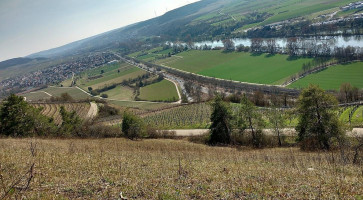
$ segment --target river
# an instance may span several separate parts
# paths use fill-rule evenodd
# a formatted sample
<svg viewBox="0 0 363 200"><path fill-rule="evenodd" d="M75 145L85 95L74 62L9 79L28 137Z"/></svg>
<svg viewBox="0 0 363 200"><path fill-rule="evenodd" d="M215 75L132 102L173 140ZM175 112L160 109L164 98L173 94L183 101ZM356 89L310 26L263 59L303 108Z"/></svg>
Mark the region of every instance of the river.
<svg viewBox="0 0 363 200"><path fill-rule="evenodd" d="M359 47L363 48L363 36L357 35L359 36L350 36L346 37L340 36L329 36L309 37L299 38L300 40L305 41L312 41L316 44L326 43L330 45L331 48L338 47L346 47L348 46ZM217 41L217 40L213 41L204 41L195 43L194 45L198 47L203 46L205 45L210 46L213 48L218 47L223 47L223 44L221 40ZM249 46L251 45L251 39L247 38L236 38L232 40L236 46L240 45ZM285 47L287 42L287 38L272 38L276 40L276 45L279 45L277 46L283 48ZM269 39L264 39L265 41Z"/></svg>

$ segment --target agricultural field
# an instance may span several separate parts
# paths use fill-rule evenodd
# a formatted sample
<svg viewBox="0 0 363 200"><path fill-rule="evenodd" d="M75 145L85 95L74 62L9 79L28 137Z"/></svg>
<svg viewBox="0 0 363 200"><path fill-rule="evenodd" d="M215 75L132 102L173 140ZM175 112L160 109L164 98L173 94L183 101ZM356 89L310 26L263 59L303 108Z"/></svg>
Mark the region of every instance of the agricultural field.
<svg viewBox="0 0 363 200"><path fill-rule="evenodd" d="M20 95L26 98L26 100L31 102L32 101L46 100L50 98L52 96L50 96L46 93L43 91L36 91L28 93L27 93Z"/></svg>
<svg viewBox="0 0 363 200"><path fill-rule="evenodd" d="M88 112L89 112L90 108L90 104L88 103L35 103L30 105L36 108L43 108L41 112L41 114L45 115L45 116L53 118L56 125L57 124L58 125L62 123L62 121L60 113L60 107L63 105L68 112L75 111L76 111L77 114L81 119L86 120Z"/></svg>
<svg viewBox="0 0 363 200"><path fill-rule="evenodd" d="M155 47L157 48L150 49L150 50L134 52L134 53L127 55L130 57L132 57L141 60L149 62L156 60L160 58L168 56L169 53L172 53L172 49L164 49L161 47Z"/></svg>
<svg viewBox="0 0 363 200"><path fill-rule="evenodd" d="M109 99L123 100L127 100L131 101L134 100L134 95L135 97L134 91L133 89L128 87L119 85L120 86L116 86L116 88L109 90L105 92L102 92L102 94L107 94Z"/></svg>
<svg viewBox="0 0 363 200"><path fill-rule="evenodd" d="M159 112L152 113L148 115L146 115L143 119L146 124L163 129L205 129L209 127L210 121L211 109L209 105L205 103L201 103L197 104L194 104L176 107Z"/></svg>
<svg viewBox="0 0 363 200"><path fill-rule="evenodd" d="M179 59L172 57L170 61L169 59L160 60L158 63L171 67L190 72L196 73L202 75L224 79L255 83L268 84L281 84L290 76L297 73L302 69L302 65L312 60L307 58L295 59L289 60L289 56L277 54L271 56L267 54L261 54L255 55L250 53L240 52L223 53L222 51L202 51L192 50L194 51L189 51L178 54Z"/></svg>
<svg viewBox="0 0 363 200"><path fill-rule="evenodd" d="M67 93L75 100L81 100L88 99L91 97L85 93L77 88L73 87L49 87L44 89L43 89L29 93L24 94L20 95L23 96L27 98L27 101L39 101L48 99L52 97L60 97L62 93Z"/></svg>
<svg viewBox="0 0 363 200"><path fill-rule="evenodd" d="M162 80L162 81L149 85L140 88L140 93L139 98L140 100L151 101L165 101L174 102L178 100L179 100L179 98L175 85L171 82L167 80Z"/></svg>
<svg viewBox="0 0 363 200"><path fill-rule="evenodd" d="M266 19L259 19L257 23L252 22L236 29L234 32L239 32L251 28L265 25L290 19L295 18L302 17L306 19L311 19L312 16L317 16L322 14L331 13L343 6L356 1L346 0L337 1L335 0L306 0L302 1L298 0L278 0L274 1L268 0L262 0L258 1L225 1L224 5L215 4L214 7L221 7L221 9L216 9L212 12L209 12L193 20L192 25L197 25L201 23L205 23L215 25L223 24L226 25L232 25L244 18L246 14L253 12L263 13L267 13L271 16Z"/></svg>
<svg viewBox="0 0 363 200"><path fill-rule="evenodd" d="M118 199L120 193L129 199L361 199L363 192L363 182L360 165L345 164L341 161L339 152L303 152L296 148L248 149L241 149L226 147L213 147L189 142L185 140L171 140L161 139L134 141L119 138L105 139L39 139L27 138L25 139L0 139L0 155L2 182L0 197L15 182L27 173L33 162L35 173L28 190L14 190L12 198L37 199ZM15 186L22 188L27 184L24 179ZM33 157L30 151L31 143L34 150Z"/></svg>
<svg viewBox="0 0 363 200"><path fill-rule="evenodd" d="M122 64L109 66L109 69L98 69L98 68L84 74L83 74L79 80L77 80L77 85L80 85L84 90L88 90L88 87L92 87L94 89L99 89L104 87L108 85L120 83L125 80L132 79L142 75L146 73L146 72L136 67L123 63ZM101 74L101 70L104 70L104 73ZM107 66L103 66L102 68L107 68ZM117 71L119 70L120 72Z"/></svg>
<svg viewBox="0 0 363 200"><path fill-rule="evenodd" d="M278 7L274 7L269 9L274 15L268 19L264 21L261 25L264 25L289 19L298 17L303 16L307 18L312 14L338 7L349 4L350 3L355 1L347 0L336 1L332 0L309 0L301 1L291 0L284 3Z"/></svg>
<svg viewBox="0 0 363 200"><path fill-rule="evenodd" d="M339 90L341 83L352 83L350 84L359 88L363 88L363 83L362 79L363 75L363 62L355 62L353 63L333 66L326 69L317 73L312 74L305 77L295 82L288 86L290 88L302 88L306 87L310 84L315 84L326 90Z"/></svg>
<svg viewBox="0 0 363 200"><path fill-rule="evenodd" d="M162 110L158 111L151 111L148 113L141 115L145 123L161 129L208 129L210 124L211 108L208 103L199 103L197 104L183 105L171 108L166 108ZM349 116L351 116L351 125L354 127L363 127L363 106L352 106L348 107L341 107L338 114L340 119L344 124L349 125ZM290 117L286 116L285 122L286 128L293 128L297 126L298 121L297 117L293 116ZM260 113L262 114L265 124L265 128L273 128L267 117L269 111L260 107ZM236 115L239 111L239 104L232 103L231 106L233 115Z"/></svg>

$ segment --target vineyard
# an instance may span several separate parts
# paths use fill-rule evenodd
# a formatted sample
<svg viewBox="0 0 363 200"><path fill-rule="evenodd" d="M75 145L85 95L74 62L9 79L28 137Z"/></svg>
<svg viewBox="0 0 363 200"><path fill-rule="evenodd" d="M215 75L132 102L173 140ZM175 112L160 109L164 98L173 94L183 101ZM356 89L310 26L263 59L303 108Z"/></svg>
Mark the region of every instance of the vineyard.
<svg viewBox="0 0 363 200"><path fill-rule="evenodd" d="M192 104L184 106L168 109L161 112L156 112L148 115L143 118L146 124L151 125L155 127L166 129L174 129L181 128L185 129L190 128L208 128L210 120L211 111L210 106L206 103L201 103L199 104Z"/></svg>
<svg viewBox="0 0 363 200"><path fill-rule="evenodd" d="M350 106L341 108L339 112L340 116L340 119L343 123L351 125L355 127L362 127L363 125L363 106L359 106L357 105L355 106Z"/></svg>
<svg viewBox="0 0 363 200"><path fill-rule="evenodd" d="M59 103L55 104L49 103L33 103L32 106L36 108L40 108L43 107L41 114L53 118L55 123L58 125L62 123L62 121L60 113L60 107L63 105L68 112L72 111L76 111L77 115L82 119L86 119L88 112L90 108L90 104L88 103Z"/></svg>
<svg viewBox="0 0 363 200"><path fill-rule="evenodd" d="M208 103L201 103L199 104L191 104L163 110L141 115L146 124L163 129L201 129L208 128L210 121L211 109ZM348 125L350 124L354 127L363 127L363 106L350 106L346 107L340 107L338 114L340 119L343 123ZM292 116L286 118L285 123L286 127L294 127L297 125L298 119ZM269 110L260 108L260 112L261 112L267 128L271 128L271 125L267 117ZM232 113L235 114L239 112L239 104L231 104Z"/></svg>

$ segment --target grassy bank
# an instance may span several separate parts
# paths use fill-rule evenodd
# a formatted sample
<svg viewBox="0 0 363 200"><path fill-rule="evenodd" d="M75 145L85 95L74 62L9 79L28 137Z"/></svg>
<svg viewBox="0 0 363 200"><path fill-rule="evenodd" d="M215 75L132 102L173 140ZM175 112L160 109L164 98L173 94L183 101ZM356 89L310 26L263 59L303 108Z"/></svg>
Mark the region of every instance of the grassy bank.
<svg viewBox="0 0 363 200"><path fill-rule="evenodd" d="M236 199L251 198L260 199L264 198L287 199L309 199L313 198L330 199L342 198L347 199L361 198L363 183L361 167L351 165L341 165L338 158L338 153L305 153L293 148L282 148L258 150L239 150L232 148L210 147L181 140L155 140L131 141L123 139L67 140L8 139L0 139L0 151L1 173L5 186L9 185L28 170L31 164L35 162L34 177L28 190L20 192L18 197L38 199L62 199L66 198L91 199L117 199L120 192L130 199ZM31 142L36 145L34 158L29 150ZM0 197L4 194L1 188ZM18 186L26 184L22 181ZM14 195L19 194L14 190Z"/></svg>

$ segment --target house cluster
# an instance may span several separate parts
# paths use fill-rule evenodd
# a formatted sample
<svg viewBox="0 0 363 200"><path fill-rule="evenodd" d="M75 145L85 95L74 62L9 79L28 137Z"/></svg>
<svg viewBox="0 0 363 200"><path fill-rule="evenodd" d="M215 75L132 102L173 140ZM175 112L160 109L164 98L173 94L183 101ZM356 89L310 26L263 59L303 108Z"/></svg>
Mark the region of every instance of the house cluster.
<svg viewBox="0 0 363 200"><path fill-rule="evenodd" d="M352 20L362 19L363 17L363 13L359 13L357 14L351 15L344 18L341 17L341 18L334 19L326 21L314 23L313 22L312 26L318 26L322 25L335 24L345 22L354 21Z"/></svg>
<svg viewBox="0 0 363 200"><path fill-rule="evenodd" d="M86 57L81 58L74 61L74 60L68 62L48 67L48 68L30 73L20 76L8 79L0 82L0 87L2 90L17 89L28 89L51 84L56 84L62 81L71 77L73 73L77 74L86 70L92 68L105 64L118 58L113 54L104 52L90 55Z"/></svg>
<svg viewBox="0 0 363 200"><path fill-rule="evenodd" d="M341 7L342 12L343 11L346 11L354 9L363 8L363 1L361 1L357 2L349 3L348 5Z"/></svg>

